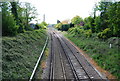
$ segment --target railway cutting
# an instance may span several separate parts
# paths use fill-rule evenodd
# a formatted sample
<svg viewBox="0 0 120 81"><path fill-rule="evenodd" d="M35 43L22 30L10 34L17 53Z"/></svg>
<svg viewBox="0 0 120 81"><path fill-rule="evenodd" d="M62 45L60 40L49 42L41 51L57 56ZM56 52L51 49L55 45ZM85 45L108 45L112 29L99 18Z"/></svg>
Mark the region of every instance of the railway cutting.
<svg viewBox="0 0 120 81"><path fill-rule="evenodd" d="M74 46L60 33L56 30L51 28L48 30L49 34L50 46L50 51L48 63L48 67L46 72L43 77L43 79L47 79L51 81L61 80L64 81L72 80L75 81L83 81L81 80L88 81L95 81L99 80L103 81L107 81L107 78L105 76L101 75L101 73L95 69L95 67L89 63L87 59L77 50L75 46Z"/></svg>

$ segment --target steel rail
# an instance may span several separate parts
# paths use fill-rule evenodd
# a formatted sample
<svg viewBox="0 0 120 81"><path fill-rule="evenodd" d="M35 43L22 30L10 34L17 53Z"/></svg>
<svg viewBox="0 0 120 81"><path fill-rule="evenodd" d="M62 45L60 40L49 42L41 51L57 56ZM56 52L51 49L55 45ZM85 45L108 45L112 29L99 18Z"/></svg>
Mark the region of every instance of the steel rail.
<svg viewBox="0 0 120 81"><path fill-rule="evenodd" d="M64 48L59 37L58 38L58 39L63 50L67 58L70 65L75 78L75 81L79 81L79 79L76 71L75 70L75 69L71 61L69 55L68 57L67 53Z"/></svg>
<svg viewBox="0 0 120 81"><path fill-rule="evenodd" d="M60 58L62 69L63 74L64 78L65 81L66 81L67 78L66 77L65 69L64 64L62 58L63 58L61 52L60 51L60 47L58 46L58 50ZM55 39L58 40L58 38ZM58 42L56 43L58 44Z"/></svg>
<svg viewBox="0 0 120 81"><path fill-rule="evenodd" d="M30 77L29 81L32 81L33 78L37 69L38 65L39 64L44 52L48 42L48 38L47 36L46 41L43 48L41 53L38 59L33 71Z"/></svg>
<svg viewBox="0 0 120 81"><path fill-rule="evenodd" d="M100 73L93 65L89 63L88 59L84 56L83 56L88 64L89 64L98 75L101 79L105 81L110 81ZM77 56L73 53L75 57L78 61L80 65L81 65L83 69L87 74L90 79L92 80L95 79L90 76L89 75L82 65L80 61L79 61ZM61 37L60 37L62 40L66 39L66 40L64 41L67 46L71 51L72 52L73 52L71 48L67 45L67 41L65 41L67 40L69 40L61 35ZM70 43L73 47L74 48L77 50L75 46L71 43ZM55 32L57 33L56 30ZM82 54L82 53L81 52L81 54Z"/></svg>
<svg viewBox="0 0 120 81"><path fill-rule="evenodd" d="M80 62L77 57L73 52L70 47L69 47L65 41L64 42L66 45L70 50L74 56L77 60L78 62L81 66L84 71L87 75L91 81L93 81L89 75L84 68ZM63 40L62 37L61 39Z"/></svg>
<svg viewBox="0 0 120 81"><path fill-rule="evenodd" d="M54 53L52 48L53 48L52 44L53 38L52 39L52 34L50 34L51 36L51 51L50 64L50 72L49 77L50 81L52 81L54 77L54 69L53 62L55 60L51 58L53 57L54 58L54 54L53 56Z"/></svg>
<svg viewBox="0 0 120 81"><path fill-rule="evenodd" d="M83 69L86 73L90 79L91 80L93 81L93 77L92 79L90 75L89 77L89 75L82 65L80 61L79 61L77 56L73 53L72 49L70 48L66 42L65 40L64 42L66 45L71 51L75 57L78 61L80 65L81 65ZM98 72L99 77L103 80L103 79L107 79L108 78L103 77L97 69L91 64L89 62L85 57L86 56L83 56L88 63L94 70L97 74ZM73 44L71 44L76 50L77 50ZM63 38L67 40L69 39ZM106 80L104 81L108 81L110 80ZM63 40L62 36L61 39Z"/></svg>
<svg viewBox="0 0 120 81"><path fill-rule="evenodd" d="M55 62L54 59L55 61L55 56L54 52L52 48L54 48L53 41L55 42L56 40L55 36L51 34L50 33L51 37L51 56L50 60L51 58L50 63L51 64L50 67L49 79L50 81L54 81L54 72L55 66ZM65 81L66 81L65 71L63 63L61 54L59 48L58 50L60 58L61 65L64 78L65 78Z"/></svg>
<svg viewBox="0 0 120 81"><path fill-rule="evenodd" d="M104 76L93 66L83 54L84 53L81 53L85 59L88 63L89 64L90 64L93 69L97 72L102 79L107 79L106 77L102 77ZM72 46L76 49L74 45L72 43ZM108 81L110 80L106 80Z"/></svg>
<svg viewBox="0 0 120 81"><path fill-rule="evenodd" d="M87 75L91 81L94 81L92 79L94 78L91 78L87 72L84 68L81 63L78 59L77 57L72 50L65 41L65 39L64 41L62 37L61 36L61 41L63 41L68 48L69 48L71 52L78 62L83 69L84 71Z"/></svg>
<svg viewBox="0 0 120 81"><path fill-rule="evenodd" d="M90 65L98 74L101 79L104 79L102 78L106 79L107 78L104 78L98 70L91 64L89 62L87 58L81 53L85 59L88 63L89 64L90 64ZM77 50L75 46L72 44L71 45ZM67 40L69 39L63 38ZM68 47L72 50L69 46ZM76 58L78 57L76 56L75 54ZM66 44L67 46L67 43Z"/></svg>

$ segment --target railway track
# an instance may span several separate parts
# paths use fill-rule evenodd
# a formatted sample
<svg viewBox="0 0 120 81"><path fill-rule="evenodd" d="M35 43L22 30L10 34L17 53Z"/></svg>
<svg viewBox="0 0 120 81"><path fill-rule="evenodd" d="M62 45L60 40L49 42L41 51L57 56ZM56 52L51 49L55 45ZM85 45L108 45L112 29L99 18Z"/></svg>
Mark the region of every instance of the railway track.
<svg viewBox="0 0 120 81"><path fill-rule="evenodd" d="M55 81L60 79L61 80L65 81L69 80L78 81L82 80L87 81L104 80L104 81L107 80L107 79L100 75L100 73L92 66L78 50L70 43L63 36L56 31L54 30L50 30L51 42L51 46L50 61L49 78L47 78L51 81Z"/></svg>

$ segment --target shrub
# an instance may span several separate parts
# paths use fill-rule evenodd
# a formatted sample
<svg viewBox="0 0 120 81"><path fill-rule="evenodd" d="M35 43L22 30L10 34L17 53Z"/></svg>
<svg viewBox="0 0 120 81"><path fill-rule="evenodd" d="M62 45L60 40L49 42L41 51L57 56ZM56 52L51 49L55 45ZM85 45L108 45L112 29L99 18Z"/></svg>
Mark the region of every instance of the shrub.
<svg viewBox="0 0 120 81"><path fill-rule="evenodd" d="M69 27L70 29L70 24L63 24L62 27L62 31L68 31Z"/></svg>
<svg viewBox="0 0 120 81"><path fill-rule="evenodd" d="M108 38L112 35L111 32L110 28L108 28L104 29L101 33L100 31L97 35L99 39L100 38L104 39Z"/></svg>
<svg viewBox="0 0 120 81"><path fill-rule="evenodd" d="M2 16L2 35L5 36L13 36L17 34L17 31L19 27L20 26L16 25L16 21L15 21L13 16L9 14L5 15L7 14L2 14L3 18Z"/></svg>
<svg viewBox="0 0 120 81"><path fill-rule="evenodd" d="M34 66L36 63L38 56L39 58L39 53L41 52L45 42L47 35L46 36L46 31L42 29L38 30L32 31L25 31L25 33L21 33L14 37L3 37L2 40L2 62L1 60L2 64L2 77L3 81L5 80L9 80L13 81L16 80L21 79L20 81L24 79L24 80L26 79L27 80L30 76L32 73L32 69L33 71ZM1 72L1 68L0 70Z"/></svg>
<svg viewBox="0 0 120 81"><path fill-rule="evenodd" d="M10 12L9 3L7 2L3 2L5 3L1 3L0 7L2 11L2 13L1 12L0 14L2 14L2 34L4 36L12 36L17 34L17 31L19 27L16 25L16 22L14 17Z"/></svg>
<svg viewBox="0 0 120 81"><path fill-rule="evenodd" d="M58 28L56 29L61 30L62 27L62 23L59 23L55 25L55 28Z"/></svg>
<svg viewBox="0 0 120 81"><path fill-rule="evenodd" d="M25 31L25 26L24 25L20 23L19 26L20 24L20 26L17 31L19 32L17 33L24 33Z"/></svg>
<svg viewBox="0 0 120 81"><path fill-rule="evenodd" d="M68 32L75 35L79 36L83 36L90 37L92 36L92 30L91 29L87 30L84 30L82 26L77 26L79 27L69 28Z"/></svg>
<svg viewBox="0 0 120 81"><path fill-rule="evenodd" d="M40 24L35 25L39 27L36 28L40 29L38 28L45 29L46 29L48 24L45 22L43 22Z"/></svg>
<svg viewBox="0 0 120 81"><path fill-rule="evenodd" d="M95 30L94 23L94 18L90 16L84 19L85 26L84 24L84 29L91 29L91 30L94 34Z"/></svg>
<svg viewBox="0 0 120 81"><path fill-rule="evenodd" d="M69 33L74 34L78 36L82 35L84 32L84 30L79 28L80 27L73 27L75 28L70 28L68 31Z"/></svg>
<svg viewBox="0 0 120 81"><path fill-rule="evenodd" d="M85 30L84 34L85 34L86 37L91 37L92 35L92 30L90 28L89 30Z"/></svg>
<svg viewBox="0 0 120 81"><path fill-rule="evenodd" d="M81 20L82 22L83 20L80 16L76 16L71 19L72 24L76 25L80 24Z"/></svg>

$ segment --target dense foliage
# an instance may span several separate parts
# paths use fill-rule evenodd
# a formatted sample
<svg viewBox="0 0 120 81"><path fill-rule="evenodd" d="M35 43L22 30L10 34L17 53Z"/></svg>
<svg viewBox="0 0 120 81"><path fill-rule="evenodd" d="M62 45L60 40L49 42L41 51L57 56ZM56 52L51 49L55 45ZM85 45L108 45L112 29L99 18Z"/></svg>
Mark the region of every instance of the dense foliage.
<svg viewBox="0 0 120 81"><path fill-rule="evenodd" d="M120 80L120 68L119 70L120 64L120 50L119 52L120 46L120 38L116 37L114 37L110 38L105 41L101 41L101 40L95 38L94 35L92 37L88 38L87 38L83 36L79 36L68 33L68 34L65 35L71 40L71 41L75 43L75 45L79 47L79 48L83 50L91 57L96 61L98 65L102 67L104 69L108 71L112 74L116 76L118 80L119 78ZM109 47L109 43L113 44L112 45L112 48ZM111 77L110 75L109 80Z"/></svg>
<svg viewBox="0 0 120 81"><path fill-rule="evenodd" d="M46 36L46 32L47 31L39 29L41 30L29 31L25 31L25 33L20 33L19 35L12 37L3 37L2 40L2 54L3 52L2 57L2 79L6 79L3 81L7 81L9 80L14 81L14 80L18 81L18 79L23 80L27 80L29 79L31 75L38 58L41 52L45 42L47 35Z"/></svg>
<svg viewBox="0 0 120 81"><path fill-rule="evenodd" d="M106 39L112 37L120 37L120 22L119 24L120 20L120 2L99 2L98 6L96 6L94 10L99 11L100 13L100 15L98 16L94 16L96 15L92 16L94 17L90 16L84 19L84 26L77 25L82 21L81 17L77 16L76 16L70 21L74 24L76 25L73 27L79 27L77 28L68 29L71 30L69 31L74 30L75 32L79 32L80 34L84 34L89 35L86 37L90 37L92 34L93 33L97 33L97 35L96 36L101 39ZM80 31L79 31L81 28L84 32L84 33ZM75 30L77 29L79 30L77 31Z"/></svg>
<svg viewBox="0 0 120 81"><path fill-rule="evenodd" d="M70 29L70 24L65 24L59 23L55 25L55 28L59 29L57 30L68 31L69 27Z"/></svg>
<svg viewBox="0 0 120 81"><path fill-rule="evenodd" d="M8 34L15 35L16 34L18 29L18 24L17 26L15 19L14 21L14 16L11 14L9 9L8 8L8 3L3 3L2 6L2 24L3 28L1 29L3 29L2 34L5 35L10 35ZM14 31L14 32L13 33L13 31ZM5 32L5 33L4 34L4 32Z"/></svg>
<svg viewBox="0 0 120 81"><path fill-rule="evenodd" d="M17 34L18 33L24 32L26 29L26 31L28 30L32 30L32 27L31 29L29 24L32 19L36 18L37 15L35 7L34 7L29 3L12 2L1 2L0 5L1 10L0 13L2 13L2 35L5 36L12 36Z"/></svg>
<svg viewBox="0 0 120 81"><path fill-rule="evenodd" d="M75 16L75 17L71 19L72 24L78 25L78 23L79 25L82 20L83 22L83 19L79 16Z"/></svg>
<svg viewBox="0 0 120 81"><path fill-rule="evenodd" d="M93 16L86 17L83 21L84 23L84 25L82 26L78 24L82 21L81 17L77 16L75 16L71 21L73 25L74 23L74 27L70 28L69 28L67 36L70 39L79 47L87 52L98 64L100 66L114 75L119 79L120 79L120 71L119 67L120 67L119 61L120 57L120 50L119 52L120 46L120 1L118 2L110 1L112 2L98 2L100 3L96 6L95 7ZM97 17L96 15L96 11L99 11L100 13ZM112 45L112 47L109 46Z"/></svg>
<svg viewBox="0 0 120 81"><path fill-rule="evenodd" d="M59 23L55 25L55 29L56 27L59 31L60 30L62 29L62 23Z"/></svg>
<svg viewBox="0 0 120 81"><path fill-rule="evenodd" d="M39 28L44 29L46 29L48 25L47 23L43 21L43 23L42 21L39 25L38 23Z"/></svg>
<svg viewBox="0 0 120 81"><path fill-rule="evenodd" d="M101 32L109 28L109 31L112 31L108 33L112 36L115 36L120 37L120 33L119 35L120 31L120 22L119 24L120 20L120 2L113 2L115 3L109 2L100 2L98 6L98 10L102 13L100 13L100 17L99 15L95 20L95 24L96 32L98 31L102 31ZM106 36L108 35L107 33Z"/></svg>

